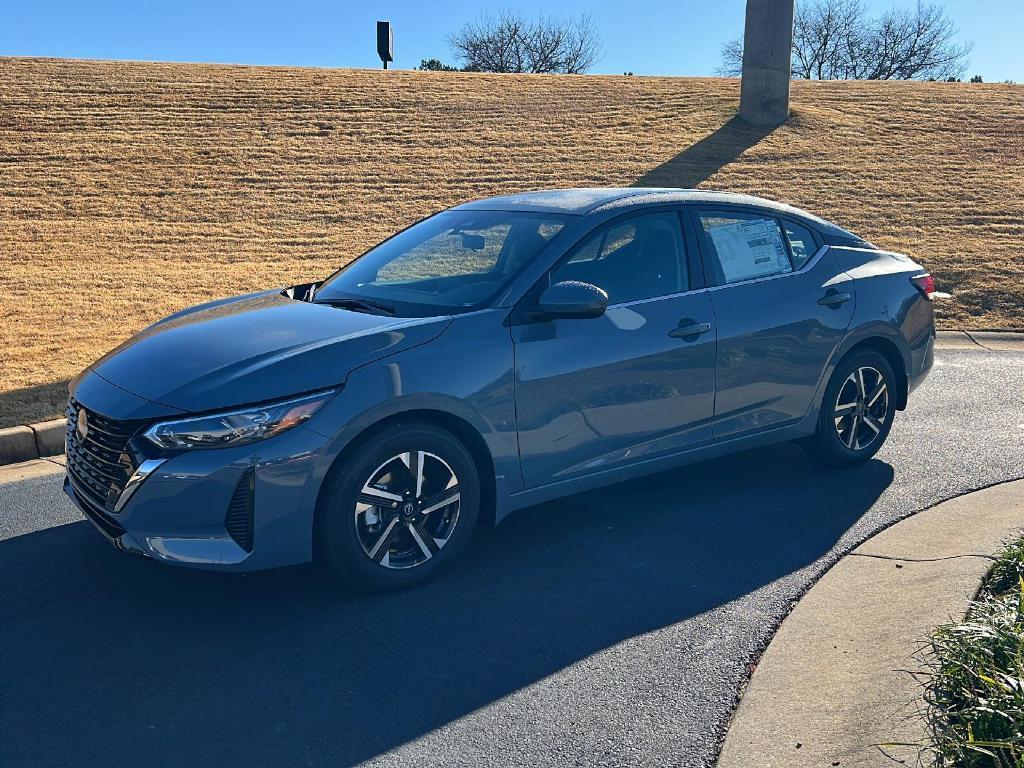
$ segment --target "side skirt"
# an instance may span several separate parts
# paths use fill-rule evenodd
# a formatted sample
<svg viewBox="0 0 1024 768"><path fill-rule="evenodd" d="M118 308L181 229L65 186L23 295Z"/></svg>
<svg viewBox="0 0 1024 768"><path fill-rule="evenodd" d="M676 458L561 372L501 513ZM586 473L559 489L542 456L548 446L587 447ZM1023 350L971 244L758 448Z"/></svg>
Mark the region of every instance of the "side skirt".
<svg viewBox="0 0 1024 768"><path fill-rule="evenodd" d="M814 434L817 420L817 410L812 408L798 423L731 439L726 441L636 463L628 466L604 470L593 474L548 484L512 494L502 493L504 483L498 483L495 516L495 522L499 523L514 511L555 499L640 477L650 474L763 446L799 439Z"/></svg>

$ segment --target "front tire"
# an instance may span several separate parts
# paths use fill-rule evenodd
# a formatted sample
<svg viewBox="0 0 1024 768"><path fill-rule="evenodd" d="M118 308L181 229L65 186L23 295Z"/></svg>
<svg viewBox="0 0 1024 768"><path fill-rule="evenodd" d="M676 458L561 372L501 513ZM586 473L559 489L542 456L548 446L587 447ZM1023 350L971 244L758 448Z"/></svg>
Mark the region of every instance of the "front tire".
<svg viewBox="0 0 1024 768"><path fill-rule="evenodd" d="M895 386L896 378L891 365L883 355L872 351L863 351L842 360L833 373L821 403L816 433L802 443L807 452L827 466L848 467L863 463L875 455L884 443L891 429L895 413L896 393Z"/></svg>
<svg viewBox="0 0 1024 768"><path fill-rule="evenodd" d="M480 482L475 462L467 448L452 433L427 423L394 424L361 443L332 482L323 510L322 553L329 567L352 587L374 590L395 590L426 581L459 556L469 542L479 516Z"/></svg>

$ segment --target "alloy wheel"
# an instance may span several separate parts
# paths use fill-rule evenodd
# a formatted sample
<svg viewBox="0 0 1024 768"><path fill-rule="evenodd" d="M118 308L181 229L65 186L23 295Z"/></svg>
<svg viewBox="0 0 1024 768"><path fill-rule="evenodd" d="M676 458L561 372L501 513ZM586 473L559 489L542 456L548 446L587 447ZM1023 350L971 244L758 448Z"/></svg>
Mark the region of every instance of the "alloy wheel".
<svg viewBox="0 0 1024 768"><path fill-rule="evenodd" d="M460 498L459 481L453 469L444 459L432 453L421 451L411 451L395 455L377 467L361 487L354 510L357 535L365 555L382 567L392 569L412 568L433 558L451 539L459 520Z"/></svg>
<svg viewBox="0 0 1024 768"><path fill-rule="evenodd" d="M867 448L879 437L889 416L889 392L887 383L882 372L872 366L863 366L855 369L840 387L834 410L834 423L839 440L847 449L859 451Z"/></svg>

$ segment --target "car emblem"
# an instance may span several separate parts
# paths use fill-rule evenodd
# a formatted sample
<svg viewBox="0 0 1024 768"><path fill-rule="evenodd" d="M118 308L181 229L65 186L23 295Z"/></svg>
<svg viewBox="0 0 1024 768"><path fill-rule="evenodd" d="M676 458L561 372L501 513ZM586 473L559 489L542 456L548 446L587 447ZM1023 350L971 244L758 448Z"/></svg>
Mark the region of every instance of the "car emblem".
<svg viewBox="0 0 1024 768"><path fill-rule="evenodd" d="M76 422L76 431L80 440L84 440L87 436L89 430L87 418L87 412L83 407L78 414Z"/></svg>

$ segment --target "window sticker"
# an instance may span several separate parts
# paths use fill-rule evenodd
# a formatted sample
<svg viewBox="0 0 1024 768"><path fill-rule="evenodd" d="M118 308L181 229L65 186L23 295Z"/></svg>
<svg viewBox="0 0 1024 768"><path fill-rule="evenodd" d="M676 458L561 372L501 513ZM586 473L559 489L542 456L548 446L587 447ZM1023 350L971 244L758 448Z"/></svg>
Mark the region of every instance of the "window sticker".
<svg viewBox="0 0 1024 768"><path fill-rule="evenodd" d="M708 231L717 252L722 271L726 282L733 282L776 274L791 272L792 267L777 224L771 220L740 220L730 224L710 227Z"/></svg>

